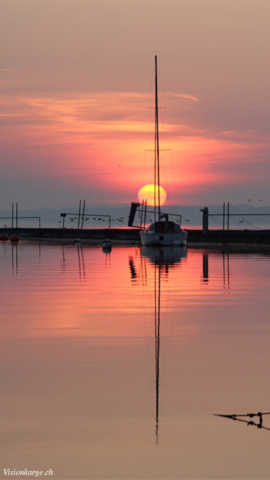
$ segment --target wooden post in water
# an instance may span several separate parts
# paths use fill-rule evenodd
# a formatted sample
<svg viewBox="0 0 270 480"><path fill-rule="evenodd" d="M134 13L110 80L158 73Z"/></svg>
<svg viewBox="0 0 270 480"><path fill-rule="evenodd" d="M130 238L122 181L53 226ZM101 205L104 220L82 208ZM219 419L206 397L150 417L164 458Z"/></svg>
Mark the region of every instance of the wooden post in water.
<svg viewBox="0 0 270 480"><path fill-rule="evenodd" d="M203 235L207 235L208 233L208 216L209 212L208 211L208 207L205 207L202 209L199 210L203 213L202 225L203 223Z"/></svg>

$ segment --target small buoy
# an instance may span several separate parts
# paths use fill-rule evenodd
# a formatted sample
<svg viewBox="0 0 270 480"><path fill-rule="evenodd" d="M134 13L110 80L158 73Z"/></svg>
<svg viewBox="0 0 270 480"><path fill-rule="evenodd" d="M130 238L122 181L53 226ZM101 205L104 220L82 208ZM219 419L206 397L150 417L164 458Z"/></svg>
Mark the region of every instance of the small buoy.
<svg viewBox="0 0 270 480"><path fill-rule="evenodd" d="M111 246L111 240L109 238L105 238L103 241L103 246L107 245L105 246Z"/></svg>
<svg viewBox="0 0 270 480"><path fill-rule="evenodd" d="M111 240L109 238L105 238L107 239L104 239L102 244L102 248L104 252L108 252L111 251L112 246L111 244Z"/></svg>
<svg viewBox="0 0 270 480"><path fill-rule="evenodd" d="M5 241L9 239L8 235L6 234L1 234L0 236L0 240L3 241Z"/></svg>
<svg viewBox="0 0 270 480"><path fill-rule="evenodd" d="M19 240L19 239L18 235L14 234L12 234L10 238L10 241L13 242L18 242Z"/></svg>

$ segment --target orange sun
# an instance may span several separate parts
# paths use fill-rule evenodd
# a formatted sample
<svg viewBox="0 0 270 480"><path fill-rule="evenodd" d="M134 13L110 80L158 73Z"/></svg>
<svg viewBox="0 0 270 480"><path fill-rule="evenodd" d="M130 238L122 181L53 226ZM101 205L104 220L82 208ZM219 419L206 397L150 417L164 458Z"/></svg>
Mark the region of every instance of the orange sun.
<svg viewBox="0 0 270 480"><path fill-rule="evenodd" d="M158 201L158 187L153 184L149 184L144 186L139 190L138 194L138 198L140 202L145 201L147 202L147 205L154 206L155 203L154 198L155 188L156 190L156 204ZM165 203L167 196L165 189L163 187L159 187L160 197L160 205L162 205Z"/></svg>

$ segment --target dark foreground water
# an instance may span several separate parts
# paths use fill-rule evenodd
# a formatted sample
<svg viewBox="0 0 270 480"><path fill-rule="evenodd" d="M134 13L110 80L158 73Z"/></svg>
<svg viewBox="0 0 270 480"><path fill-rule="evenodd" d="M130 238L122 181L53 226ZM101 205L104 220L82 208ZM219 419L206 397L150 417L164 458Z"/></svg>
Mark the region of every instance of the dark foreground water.
<svg viewBox="0 0 270 480"><path fill-rule="evenodd" d="M73 479L264 479L270 476L270 415L263 415L263 428L212 414L270 413L270 257L266 255L237 253L228 255L221 252L196 250L147 250L134 247L114 247L110 253L104 253L100 247L48 245L23 242L16 245L0 244L1 303L0 369L1 387L1 421L0 478L23 478L18 472L43 472L40 478ZM260 425L260 417L238 417Z"/></svg>

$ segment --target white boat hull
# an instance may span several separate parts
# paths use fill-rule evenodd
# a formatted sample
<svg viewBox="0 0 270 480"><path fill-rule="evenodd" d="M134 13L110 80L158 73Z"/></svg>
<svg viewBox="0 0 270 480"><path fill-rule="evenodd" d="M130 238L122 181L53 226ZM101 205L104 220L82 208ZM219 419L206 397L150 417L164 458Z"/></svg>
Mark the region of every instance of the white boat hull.
<svg viewBox="0 0 270 480"><path fill-rule="evenodd" d="M140 232L141 243L145 246L185 246L187 243L187 231L175 232L169 232L159 233L147 230Z"/></svg>

